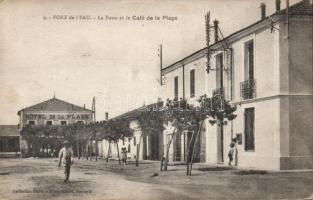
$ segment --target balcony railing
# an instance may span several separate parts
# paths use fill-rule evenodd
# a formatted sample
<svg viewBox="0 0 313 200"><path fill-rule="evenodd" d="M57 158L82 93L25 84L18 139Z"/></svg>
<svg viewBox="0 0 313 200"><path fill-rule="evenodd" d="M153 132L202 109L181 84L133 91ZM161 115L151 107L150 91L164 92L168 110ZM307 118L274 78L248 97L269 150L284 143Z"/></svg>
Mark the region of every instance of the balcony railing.
<svg viewBox="0 0 313 200"><path fill-rule="evenodd" d="M240 83L241 99L243 99L243 100L256 98L256 80L254 79L250 79L245 81L244 81Z"/></svg>
<svg viewBox="0 0 313 200"><path fill-rule="evenodd" d="M212 90L212 96L221 95L219 96L224 96L225 94L224 89L225 91L224 87L220 88L217 88Z"/></svg>

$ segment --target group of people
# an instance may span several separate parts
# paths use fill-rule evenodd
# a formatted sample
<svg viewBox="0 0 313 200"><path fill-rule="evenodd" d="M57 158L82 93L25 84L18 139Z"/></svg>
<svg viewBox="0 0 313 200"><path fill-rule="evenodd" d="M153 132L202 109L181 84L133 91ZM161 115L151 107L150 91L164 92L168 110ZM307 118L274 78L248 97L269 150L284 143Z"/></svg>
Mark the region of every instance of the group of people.
<svg viewBox="0 0 313 200"><path fill-rule="evenodd" d="M63 143L64 147L60 150L59 154L58 165L60 168L61 164L64 166L64 176L65 174L64 181L65 183L69 182L70 170L72 163L73 165L73 160L74 154L72 148L71 149L68 141L64 141ZM231 166L234 159L235 159L235 167L237 164L237 156L238 152L236 146L236 141L233 140L230 145L230 149L228 153L229 163L227 163ZM122 158L123 166L125 166L127 161L127 152L126 148L122 148ZM50 152L52 156L55 150L56 149L50 150L45 148L43 151L44 153L48 153L45 155L49 155Z"/></svg>
<svg viewBox="0 0 313 200"><path fill-rule="evenodd" d="M57 156L57 152L55 148L45 147L46 148L41 147L39 151L39 157L45 157L43 158L51 157L55 157Z"/></svg>

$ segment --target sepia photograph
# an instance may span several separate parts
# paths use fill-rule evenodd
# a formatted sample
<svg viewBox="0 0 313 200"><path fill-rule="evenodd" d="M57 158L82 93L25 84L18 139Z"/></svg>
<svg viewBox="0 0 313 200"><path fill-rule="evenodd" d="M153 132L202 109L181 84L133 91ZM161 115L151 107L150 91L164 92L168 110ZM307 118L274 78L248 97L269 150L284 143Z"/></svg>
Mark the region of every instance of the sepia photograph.
<svg viewBox="0 0 313 200"><path fill-rule="evenodd" d="M313 0L76 0L0 0L0 200L313 200Z"/></svg>

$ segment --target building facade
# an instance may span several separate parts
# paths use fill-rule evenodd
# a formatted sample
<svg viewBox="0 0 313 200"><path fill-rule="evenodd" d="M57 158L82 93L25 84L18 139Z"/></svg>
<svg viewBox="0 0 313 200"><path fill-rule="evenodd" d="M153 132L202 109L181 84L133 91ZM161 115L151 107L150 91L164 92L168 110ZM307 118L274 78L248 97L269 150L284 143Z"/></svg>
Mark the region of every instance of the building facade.
<svg viewBox="0 0 313 200"><path fill-rule="evenodd" d="M88 124L94 121L93 116L93 111L76 105L61 100L54 97L54 98L48 100L32 106L23 109L18 111L19 119L19 128L20 132L25 126L48 126L57 125L64 126L75 123ZM42 138L40 142L35 144L30 144L21 136L20 147L25 154L31 150L33 151L33 156L38 154L43 149L54 149L58 150L62 144L58 144L56 147L56 142L52 142L52 140L57 140L54 138Z"/></svg>
<svg viewBox="0 0 313 200"><path fill-rule="evenodd" d="M229 145L234 138L237 142L238 156L237 164L241 167L252 167L262 169L271 169L275 170L286 169L313 168L313 146L312 93L313 89L312 72L312 18L313 14L311 1L305 0L290 7L287 15L285 10L277 9L276 13L268 17L262 14L262 18L257 22L213 43L210 47L212 53L210 62L211 70L206 73L207 48L202 49L163 69L161 74L165 77L166 83L163 87L163 99L184 98L190 103L194 103L197 98L204 94L211 96L220 95L232 104L237 106L236 119L226 125L216 124L212 126L206 122L205 127L201 133L199 143L197 145L199 162L210 163L227 163L227 153L229 149ZM170 161L181 161L185 159L186 145L188 141L188 133L181 133L179 138L175 138L171 150ZM168 144L171 126L164 131L164 145Z"/></svg>
<svg viewBox="0 0 313 200"><path fill-rule="evenodd" d="M64 125L76 123L90 124L93 120L92 115L92 111L83 107L78 106L61 100L56 98L52 98L44 102L28 107L18 111L19 118L19 123L20 129L27 125Z"/></svg>
<svg viewBox="0 0 313 200"><path fill-rule="evenodd" d="M162 157L164 149L163 142L163 133L161 132L158 134L153 134L149 136L145 135L141 129L137 119L141 112L147 109L152 110L162 106L164 102L158 102L157 104L153 104L141 107L115 117L114 119L118 119L122 118L126 119L130 121L130 128L134 131L132 137L121 139L116 143L112 142L110 143L106 140L102 140L98 145L98 149L100 149L100 156L107 157L108 154L110 158L118 159L118 151L121 156L121 152L124 148L127 152L127 158L130 160L135 160L138 155L139 160L160 160Z"/></svg>

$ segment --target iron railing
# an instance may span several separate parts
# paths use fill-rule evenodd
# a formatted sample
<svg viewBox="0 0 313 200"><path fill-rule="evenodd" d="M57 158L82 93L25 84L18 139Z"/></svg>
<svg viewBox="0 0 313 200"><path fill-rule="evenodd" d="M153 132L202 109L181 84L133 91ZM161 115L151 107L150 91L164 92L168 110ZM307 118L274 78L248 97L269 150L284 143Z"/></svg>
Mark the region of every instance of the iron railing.
<svg viewBox="0 0 313 200"><path fill-rule="evenodd" d="M240 83L241 99L245 100L250 99L256 98L256 80L254 79L248 79L250 80L246 80Z"/></svg>

